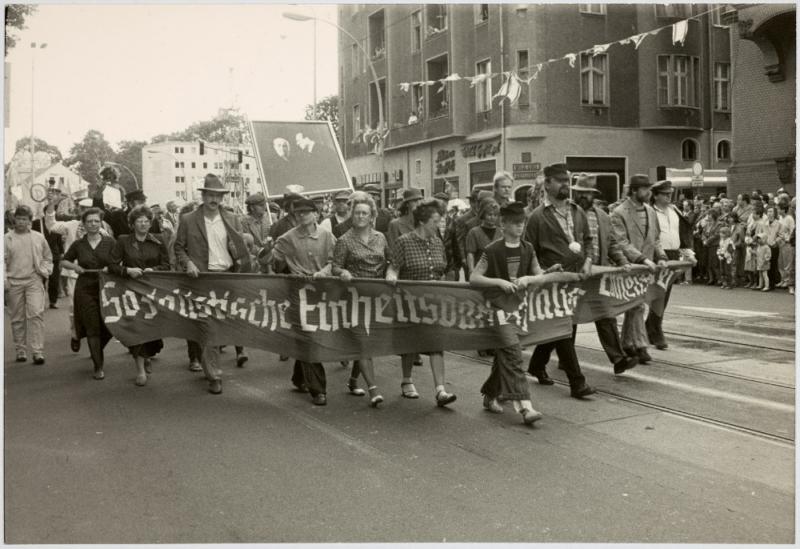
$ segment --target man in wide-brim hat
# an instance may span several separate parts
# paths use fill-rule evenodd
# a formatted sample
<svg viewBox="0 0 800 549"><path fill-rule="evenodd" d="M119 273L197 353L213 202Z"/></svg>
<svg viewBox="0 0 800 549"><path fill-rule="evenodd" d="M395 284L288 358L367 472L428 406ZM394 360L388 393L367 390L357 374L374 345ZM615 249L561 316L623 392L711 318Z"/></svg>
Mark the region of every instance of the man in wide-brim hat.
<svg viewBox="0 0 800 549"><path fill-rule="evenodd" d="M412 212L415 206L424 198L421 189L412 187L404 189L401 201L398 207L399 217L390 222L387 234L387 242L392 249L396 240L402 235L414 230L414 224Z"/></svg>
<svg viewBox="0 0 800 549"><path fill-rule="evenodd" d="M612 211L611 218L615 236L627 259L632 263L645 265L654 273L657 267L666 266L667 257L660 242L659 227L656 211L649 205L652 183L647 175L637 174L630 178L628 198ZM645 326L645 305L642 304L626 311L622 331L622 339L623 347L629 355L638 357L641 364L647 364L651 359L648 350L648 339Z"/></svg>
<svg viewBox="0 0 800 549"><path fill-rule="evenodd" d="M191 277L197 278L200 272L250 272L250 257L242 235L242 225L237 217L220 207L225 194L229 192L215 174L206 174L201 192L202 202L200 207L184 216L179 225L174 248L178 266ZM202 367L209 384L209 393L219 394L223 391L219 368L219 348L215 346L205 345L202 352Z"/></svg>

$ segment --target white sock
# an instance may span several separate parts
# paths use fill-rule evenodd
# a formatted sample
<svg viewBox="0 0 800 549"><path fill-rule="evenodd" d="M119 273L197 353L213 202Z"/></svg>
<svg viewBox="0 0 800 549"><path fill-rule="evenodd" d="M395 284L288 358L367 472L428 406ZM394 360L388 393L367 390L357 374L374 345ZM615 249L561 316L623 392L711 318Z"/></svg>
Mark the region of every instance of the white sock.
<svg viewBox="0 0 800 549"><path fill-rule="evenodd" d="M435 388L435 394L437 394L437 395L441 392L446 392L445 389L444 385L437 385Z"/></svg>

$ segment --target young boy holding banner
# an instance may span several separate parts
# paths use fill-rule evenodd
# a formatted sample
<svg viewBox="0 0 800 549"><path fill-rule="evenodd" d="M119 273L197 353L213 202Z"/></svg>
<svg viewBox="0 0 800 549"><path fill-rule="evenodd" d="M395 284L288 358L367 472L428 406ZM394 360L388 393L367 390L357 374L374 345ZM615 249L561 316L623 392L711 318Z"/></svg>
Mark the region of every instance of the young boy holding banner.
<svg viewBox="0 0 800 549"><path fill-rule="evenodd" d="M493 242L485 248L474 270L470 276L470 283L477 287L497 287L510 294L527 287L539 281L543 273L531 244L521 240L525 225L525 212L522 203L514 202L500 208L500 217L503 230L503 238ZM530 425L542 418L542 414L532 407L529 385L522 367L523 362L520 343L511 346L495 350L491 373L481 389L484 398L483 405L486 410L493 413L502 413L503 409L499 402L509 400L517 411L522 414L524 423Z"/></svg>

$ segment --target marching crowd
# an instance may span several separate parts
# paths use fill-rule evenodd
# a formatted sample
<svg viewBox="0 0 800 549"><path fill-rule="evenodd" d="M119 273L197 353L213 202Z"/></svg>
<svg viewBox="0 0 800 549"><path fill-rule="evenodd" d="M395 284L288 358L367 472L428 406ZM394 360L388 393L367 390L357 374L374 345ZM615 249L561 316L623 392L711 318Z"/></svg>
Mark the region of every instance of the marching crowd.
<svg viewBox="0 0 800 549"><path fill-rule="evenodd" d="M532 187L527 204L512 201L513 177L506 171L495 174L492 191L474 191L469 198L470 208L467 212L447 211L448 195L441 193L426 199L420 189L406 188L393 211L378 207L380 187L368 184L363 191L335 193L329 215L321 215L322 205L296 192L286 192L279 206L259 193L246 198L247 214L239 216L222 205L227 189L215 174L206 175L199 204L148 206L141 190L126 194L126 209L108 208L102 201L103 182L93 189L92 197L80 202L75 217L56 217L59 194L51 193L43 219L33 220L30 208L18 206L5 233L5 286L17 361L26 362L29 346L34 364L44 364L44 313L47 293L51 308L56 308L63 277L70 303L70 348L78 353L85 337L97 380L105 378L103 349L112 338L101 317L99 271L137 279L152 271L180 271L194 278L205 272L287 273L312 277L369 278L388 280L466 280L476 287L495 287L510 293L541 283L543 274L560 271L589 276L596 265L623 267L641 263L654 272L669 260L688 259L696 265L684 272L685 283L703 281L730 289L738 286L768 291L779 287L794 291L794 234L795 200L784 193L740 195L735 203L726 197L672 201L675 191L670 181L651 182L645 174L630 177L627 195L614 205L602 203L594 176L583 174L571 177L563 163L545 167L543 185ZM481 355L494 357L490 376L481 388L485 410L500 414L508 401L528 425L543 417L532 405L528 376L547 386L554 383L545 369L554 350L569 381L571 397L580 399L594 393L581 370L573 328L571 337L536 346L526 369L520 345L479 351ZM615 316L595 322L600 341L616 375L652 360L647 348L667 349L659 315L642 304L627 311L620 331ZM204 373L212 394L221 394L220 347L187 340L189 370ZM291 381L298 392L309 393L315 406L327 403L327 380L323 364L296 360ZM347 388L352 395L369 395L369 404L375 408L384 400L377 386L372 356L353 361ZM447 390L444 350L439 348L420 353L429 359L437 406L453 404L457 396ZM154 357L164 346L160 340L130 347L138 386L146 385ZM412 367L422 365L420 354L401 355L401 396L418 399ZM236 347L236 365L243 368L249 359L244 348ZM368 391L358 386L363 376Z"/></svg>

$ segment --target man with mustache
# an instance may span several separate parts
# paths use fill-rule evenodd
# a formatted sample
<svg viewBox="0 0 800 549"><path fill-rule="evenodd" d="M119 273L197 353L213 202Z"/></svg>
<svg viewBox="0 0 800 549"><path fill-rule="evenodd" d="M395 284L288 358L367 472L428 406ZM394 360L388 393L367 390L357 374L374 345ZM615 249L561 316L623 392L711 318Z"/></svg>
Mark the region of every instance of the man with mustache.
<svg viewBox="0 0 800 549"><path fill-rule="evenodd" d="M544 168L546 194L543 202L531 214L525 232L525 239L532 244L540 265L546 271L562 270L587 275L591 274L592 258L590 253L593 243L586 215L580 207L570 200L570 178L565 164L554 164ZM543 385L554 385L553 381L548 375L545 368L551 353L555 348L560 363L568 378L573 398L579 399L597 392L585 382L574 346L576 327L573 323L572 335L557 341L537 345L530 360L528 371Z"/></svg>
<svg viewBox="0 0 800 549"><path fill-rule="evenodd" d="M180 221L174 247L177 263L190 277L197 278L200 272L250 272L250 256L242 236L242 226L238 218L220 207L225 193L229 192L215 174L207 174L201 189L202 205L194 211L185 215ZM202 349L202 367L209 384L209 393L219 394L223 391L219 367L219 347L206 345Z"/></svg>

